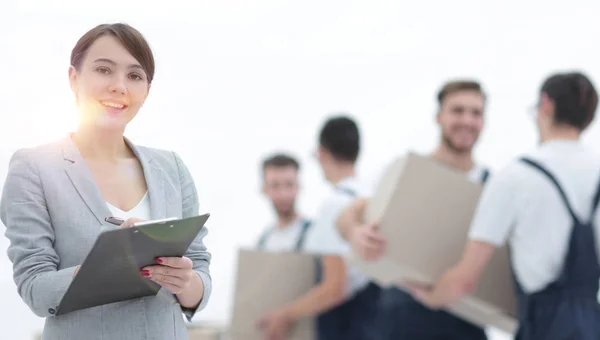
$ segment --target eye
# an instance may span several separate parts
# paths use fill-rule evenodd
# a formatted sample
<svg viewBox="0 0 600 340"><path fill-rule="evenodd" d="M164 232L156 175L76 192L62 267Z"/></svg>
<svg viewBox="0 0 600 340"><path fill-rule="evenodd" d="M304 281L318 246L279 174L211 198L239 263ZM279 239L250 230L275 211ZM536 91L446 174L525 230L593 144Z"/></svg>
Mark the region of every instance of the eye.
<svg viewBox="0 0 600 340"><path fill-rule="evenodd" d="M96 68L96 71L102 74L106 74L107 75L111 73L111 70L109 68L102 66Z"/></svg>
<svg viewBox="0 0 600 340"><path fill-rule="evenodd" d="M129 78L136 81L140 81L144 79L140 74L135 73L131 73L129 76Z"/></svg>
<svg viewBox="0 0 600 340"><path fill-rule="evenodd" d="M452 112L456 114L462 114L465 110L465 108L461 106L456 106L452 108Z"/></svg>

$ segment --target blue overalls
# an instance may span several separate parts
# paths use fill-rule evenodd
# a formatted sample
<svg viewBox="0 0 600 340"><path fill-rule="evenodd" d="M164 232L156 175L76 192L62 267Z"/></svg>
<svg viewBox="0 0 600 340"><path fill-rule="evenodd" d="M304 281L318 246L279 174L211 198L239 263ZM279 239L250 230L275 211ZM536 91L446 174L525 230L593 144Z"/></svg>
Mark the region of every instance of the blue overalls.
<svg viewBox="0 0 600 340"><path fill-rule="evenodd" d="M587 221L581 221L574 212L563 190L554 176L538 163L529 159L524 158L520 160L538 170L547 177L557 189L573 221L573 225L562 270L557 279L542 290L534 293L526 294L515 278L518 301L519 327L516 340L600 340L600 308L597 298L600 276L600 270L593 227L593 217L600 200L600 183L592 204L592 217Z"/></svg>
<svg viewBox="0 0 600 340"><path fill-rule="evenodd" d="M349 300L323 313L317 317L317 340L379 340L379 331L375 322L378 314L379 306L378 302L380 297L381 288L373 282L369 282L367 286L357 293ZM322 280L322 272L321 261L317 258L317 284ZM342 187L337 187L336 190L355 197L356 193L352 190Z"/></svg>
<svg viewBox="0 0 600 340"><path fill-rule="evenodd" d="M380 301L380 315L378 322L381 334L381 339L386 340L486 340L487 336L483 328L457 317L443 310L432 310L417 301L408 293L395 287L390 287L382 290ZM479 182L485 183L489 176L489 170L485 169Z"/></svg>

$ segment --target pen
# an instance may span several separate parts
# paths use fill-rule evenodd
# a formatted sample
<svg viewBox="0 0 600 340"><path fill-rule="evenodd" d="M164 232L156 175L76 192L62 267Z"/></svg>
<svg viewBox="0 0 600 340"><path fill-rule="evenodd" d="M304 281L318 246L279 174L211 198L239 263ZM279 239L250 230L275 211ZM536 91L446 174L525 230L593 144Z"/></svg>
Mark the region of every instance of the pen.
<svg viewBox="0 0 600 340"><path fill-rule="evenodd" d="M117 226L120 226L124 221L123 219L116 217L106 217L105 220L107 222Z"/></svg>

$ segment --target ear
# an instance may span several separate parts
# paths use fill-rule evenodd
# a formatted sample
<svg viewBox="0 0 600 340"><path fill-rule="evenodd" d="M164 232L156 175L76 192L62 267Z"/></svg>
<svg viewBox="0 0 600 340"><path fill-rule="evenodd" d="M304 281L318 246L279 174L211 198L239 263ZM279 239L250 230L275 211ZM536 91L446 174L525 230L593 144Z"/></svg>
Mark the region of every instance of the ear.
<svg viewBox="0 0 600 340"><path fill-rule="evenodd" d="M75 94L78 92L78 88L77 83L78 77L77 72L74 66L70 66L68 71L69 81L71 89Z"/></svg>
<svg viewBox="0 0 600 340"><path fill-rule="evenodd" d="M438 110L435 117L436 117L436 122L439 126L441 123L440 118L441 110Z"/></svg>
<svg viewBox="0 0 600 340"><path fill-rule="evenodd" d="M318 159L322 159L327 156L328 152L327 151L323 146L319 146L316 151L317 157Z"/></svg>
<svg viewBox="0 0 600 340"><path fill-rule="evenodd" d="M554 108L555 106L553 101L546 93L542 93L540 97L539 108L539 114L547 117L552 118L554 114Z"/></svg>
<svg viewBox="0 0 600 340"><path fill-rule="evenodd" d="M261 187L261 192L266 195L267 193L267 189L266 184L263 180L263 183Z"/></svg>

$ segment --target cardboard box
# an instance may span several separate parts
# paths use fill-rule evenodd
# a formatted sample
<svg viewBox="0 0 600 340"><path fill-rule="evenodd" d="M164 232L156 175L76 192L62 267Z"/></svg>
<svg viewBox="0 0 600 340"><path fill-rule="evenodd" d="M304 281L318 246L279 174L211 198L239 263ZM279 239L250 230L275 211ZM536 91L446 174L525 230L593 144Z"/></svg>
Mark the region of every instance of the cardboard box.
<svg viewBox="0 0 600 340"><path fill-rule="evenodd" d="M200 327L196 328L190 327L188 331L189 340L222 340L222 331L218 329L210 328L206 328Z"/></svg>
<svg viewBox="0 0 600 340"><path fill-rule="evenodd" d="M375 194L369 202L365 214L365 222L380 220L380 233L387 239L386 253L383 259L374 263L361 261L352 253L348 261L383 286L391 285L403 280L409 280L430 284L434 283L447 269L455 265L460 260L467 238L469 229L482 189L481 185L470 181L465 174L450 168L432 159L409 153L406 157L400 158L390 166L378 186ZM506 246L496 251L475 292L448 310L452 313L481 326L492 326L509 333L513 333L517 327L516 316L517 307L508 251Z"/></svg>
<svg viewBox="0 0 600 340"><path fill-rule="evenodd" d="M192 321L191 323L187 323L187 325L189 340L225 340L224 333L226 332L227 324L223 322L209 321Z"/></svg>
<svg viewBox="0 0 600 340"><path fill-rule="evenodd" d="M226 339L237 340L264 340L264 334L255 326L260 318L282 306L293 301L307 293L316 283L316 259L313 255L289 252L267 252L251 250L240 250L238 254L237 272L231 324ZM313 317L297 321L286 340L310 340L315 339L315 325Z"/></svg>

